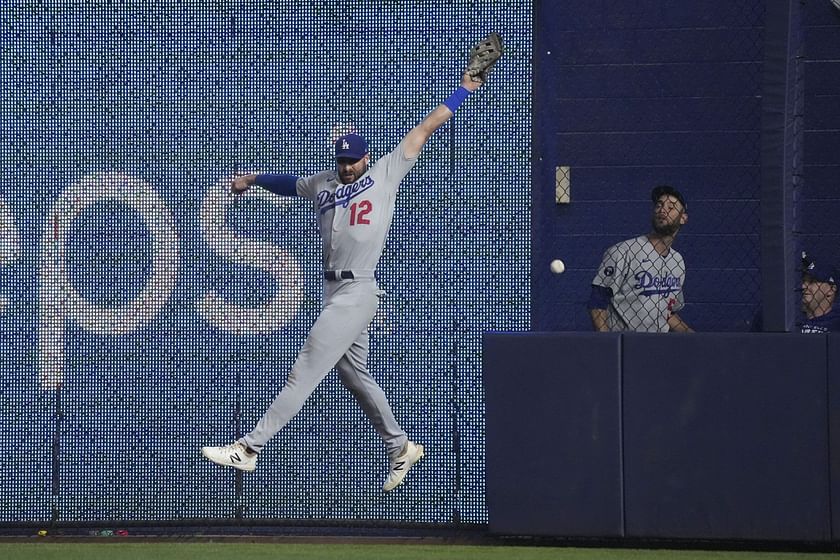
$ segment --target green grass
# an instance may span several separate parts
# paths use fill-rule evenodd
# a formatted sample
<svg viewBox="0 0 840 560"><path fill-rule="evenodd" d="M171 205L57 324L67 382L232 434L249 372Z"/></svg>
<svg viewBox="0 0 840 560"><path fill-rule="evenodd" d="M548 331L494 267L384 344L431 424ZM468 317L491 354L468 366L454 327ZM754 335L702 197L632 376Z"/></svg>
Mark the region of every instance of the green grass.
<svg viewBox="0 0 840 560"><path fill-rule="evenodd" d="M753 552L574 548L511 546L470 546L435 544L424 545L410 544L314 544L231 542L152 542L121 542L65 543L45 540L38 542L12 542L0 543L0 558L7 560L199 560L277 560L284 559L321 560L486 560L542 560L549 559L574 560L839 560L837 554L817 553Z"/></svg>

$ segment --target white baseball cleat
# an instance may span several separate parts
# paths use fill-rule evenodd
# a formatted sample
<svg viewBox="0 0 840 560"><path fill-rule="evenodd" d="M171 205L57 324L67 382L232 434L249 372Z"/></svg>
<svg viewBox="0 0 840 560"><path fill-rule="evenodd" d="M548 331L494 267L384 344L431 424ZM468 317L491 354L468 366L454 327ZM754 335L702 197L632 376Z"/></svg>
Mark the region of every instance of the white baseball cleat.
<svg viewBox="0 0 840 560"><path fill-rule="evenodd" d="M232 467L244 471L250 472L254 471L258 454L247 450L246 446L239 442L235 442L227 446L215 447L202 447L201 452L207 459L219 465Z"/></svg>
<svg viewBox="0 0 840 560"><path fill-rule="evenodd" d="M419 461L424 455L424 449L423 445L407 441L400 454L391 460L389 473L383 486L383 491L391 491L402 483L406 475L413 465Z"/></svg>

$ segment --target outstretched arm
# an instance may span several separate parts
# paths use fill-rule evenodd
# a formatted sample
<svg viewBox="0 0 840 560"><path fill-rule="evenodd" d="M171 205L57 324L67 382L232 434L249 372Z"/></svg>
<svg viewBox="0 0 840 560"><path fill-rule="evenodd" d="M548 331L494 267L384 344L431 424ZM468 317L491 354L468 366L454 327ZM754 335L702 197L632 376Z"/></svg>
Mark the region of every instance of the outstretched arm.
<svg viewBox="0 0 840 560"><path fill-rule="evenodd" d="M294 175L286 174L246 174L235 176L231 182L231 189L234 194L241 194L248 190L254 185L259 186L272 193L285 196L297 196L296 188L298 177Z"/></svg>
<svg viewBox="0 0 840 560"><path fill-rule="evenodd" d="M461 102L453 99L461 96L461 101L484 84L480 81L474 81L466 72L462 77L461 86L448 100L435 108L415 127L407 134L404 140L404 152L406 157L410 159L417 157L426 143L435 131L448 121L455 114L450 105ZM460 92L462 87L467 92Z"/></svg>
<svg viewBox="0 0 840 560"><path fill-rule="evenodd" d="M458 107L468 96L486 82L488 74L502 55L503 51L502 39L500 35L494 32L485 37L471 49L468 65L462 77L461 86L448 98L425 117L422 122L410 131L403 140L404 155L410 159L417 157L428 140L434 132L451 118Z"/></svg>

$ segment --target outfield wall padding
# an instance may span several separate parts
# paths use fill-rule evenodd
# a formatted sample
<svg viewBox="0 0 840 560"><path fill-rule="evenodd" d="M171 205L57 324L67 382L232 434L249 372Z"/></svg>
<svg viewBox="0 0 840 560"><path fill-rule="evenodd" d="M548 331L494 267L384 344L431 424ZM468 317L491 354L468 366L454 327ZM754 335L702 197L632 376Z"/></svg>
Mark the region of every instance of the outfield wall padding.
<svg viewBox="0 0 840 560"><path fill-rule="evenodd" d="M829 473L831 484L832 541L840 541L840 334L826 334L828 344L827 361L827 380L828 402L829 428Z"/></svg>
<svg viewBox="0 0 840 560"><path fill-rule="evenodd" d="M620 334L599 336L583 333L568 333L561 337L550 332L514 335L485 335L483 360L487 409L487 446L487 504L491 530L499 533L516 534L590 536L605 535L617 537L622 535L620 431Z"/></svg>
<svg viewBox="0 0 840 560"><path fill-rule="evenodd" d="M489 334L484 335L484 372L487 395L487 498L490 530L498 534L530 535L824 542L837 538L838 492L840 485L838 396L837 367L840 362L840 336L742 333L677 335L572 333Z"/></svg>
<svg viewBox="0 0 840 560"><path fill-rule="evenodd" d="M624 461L626 536L655 537L750 539L825 540L829 537L829 491L827 471L826 342L823 336L798 335L702 334L691 336L659 336L634 333L623 336Z"/></svg>

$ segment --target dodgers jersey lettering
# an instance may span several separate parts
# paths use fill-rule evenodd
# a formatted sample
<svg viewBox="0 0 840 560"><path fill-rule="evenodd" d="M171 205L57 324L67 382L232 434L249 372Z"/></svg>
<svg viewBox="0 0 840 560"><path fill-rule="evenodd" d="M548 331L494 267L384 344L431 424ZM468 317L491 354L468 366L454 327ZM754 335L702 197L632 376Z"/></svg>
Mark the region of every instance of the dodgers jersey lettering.
<svg viewBox="0 0 840 560"><path fill-rule="evenodd" d="M297 194L313 201L318 220L319 231L323 244L323 270L342 270L373 271L382 253L393 216L399 183L415 165L417 158L409 159L405 157L402 141L394 150L378 160L354 183L345 185L340 182L335 170L321 172L311 176L300 178L297 183Z"/></svg>
<svg viewBox="0 0 840 560"><path fill-rule="evenodd" d="M685 264L682 256L672 247L664 257L656 251L647 236L643 235L614 245L606 251L593 284L611 289L613 294L607 315L607 323L610 331L667 332L669 328L667 321L671 314L680 310L684 305L683 287L685 280Z"/></svg>

